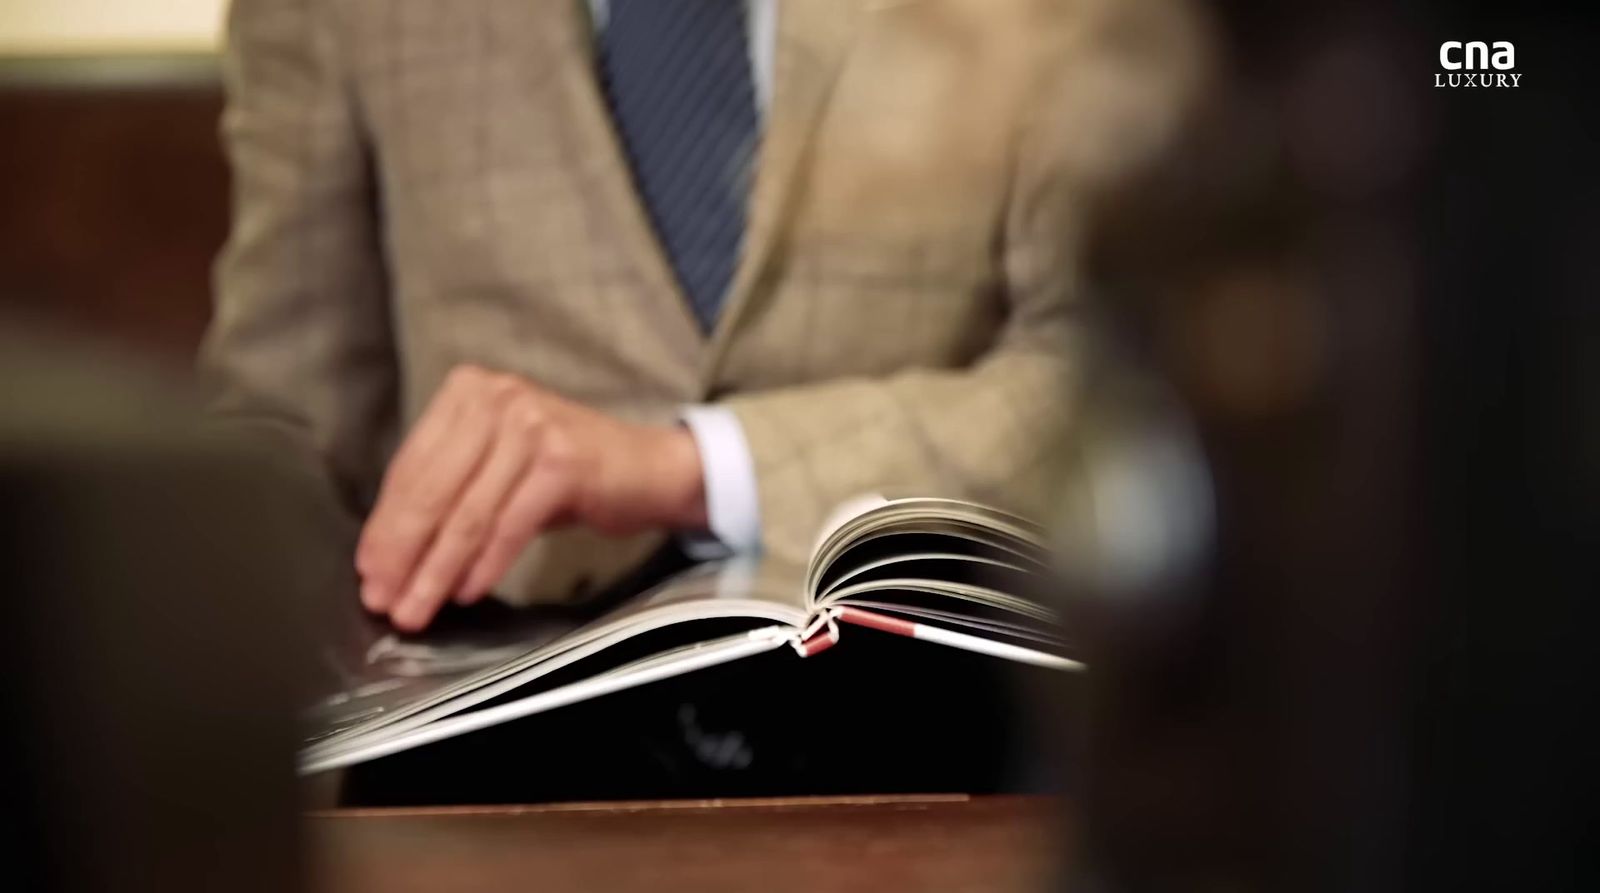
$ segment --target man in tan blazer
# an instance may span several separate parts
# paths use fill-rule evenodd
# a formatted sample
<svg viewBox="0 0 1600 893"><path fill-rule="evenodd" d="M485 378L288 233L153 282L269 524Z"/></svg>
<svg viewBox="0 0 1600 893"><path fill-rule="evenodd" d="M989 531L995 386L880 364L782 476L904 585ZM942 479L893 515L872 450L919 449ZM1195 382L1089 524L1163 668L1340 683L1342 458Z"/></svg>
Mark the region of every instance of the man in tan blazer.
<svg viewBox="0 0 1600 893"><path fill-rule="evenodd" d="M803 561L824 517L840 500L873 489L959 495L1038 514L1073 415L1074 366L1083 348L1075 246L1094 195L1161 142L1191 85L1196 62L1188 19L1161 0L610 0L236 0L230 17L225 135L235 174L235 227L218 269L216 314L203 357L221 387L218 409L275 433L323 472L353 515L366 517L357 553L364 602L405 629L421 628L449 600L467 603L491 591L513 602L577 599L628 571L670 537L708 532L732 546ZM733 176L737 252L681 250L673 215L715 189L654 188L710 151L684 147L664 169L656 159L650 109L672 121L755 119L746 177ZM736 5L749 71L721 68L676 79L735 97L708 111L626 55L682 37L632 18L675 8L713 17ZM720 59L728 46L700 43L658 64ZM756 112L727 116L747 78Z"/></svg>

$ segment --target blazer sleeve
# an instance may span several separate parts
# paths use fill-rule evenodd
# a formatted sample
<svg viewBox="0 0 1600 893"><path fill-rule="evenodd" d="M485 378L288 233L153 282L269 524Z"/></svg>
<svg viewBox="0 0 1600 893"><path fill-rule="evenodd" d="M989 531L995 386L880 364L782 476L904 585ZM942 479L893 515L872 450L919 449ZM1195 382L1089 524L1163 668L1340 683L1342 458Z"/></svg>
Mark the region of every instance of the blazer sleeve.
<svg viewBox="0 0 1600 893"><path fill-rule="evenodd" d="M1079 6L1093 11L1086 27L1062 30L1064 43L1037 47L1041 64L1016 131L1012 178L997 257L1007 318L988 350L962 369L912 369L878 379L852 378L729 397L725 402L741 421L756 469L764 551L795 562L807 559L822 522L839 502L864 492L966 497L1048 521L1070 440L1087 341L1078 254L1091 200L1163 145L1200 82L1202 48L1193 21L1171 2L1092 2Z"/></svg>
<svg viewBox="0 0 1600 893"><path fill-rule="evenodd" d="M233 174L232 232L215 268L215 312L200 355L201 372L213 390L213 409L222 419L257 430L266 440L286 450L347 508L364 504L374 489L383 451L393 442L396 374L373 170L354 95L338 64L333 23L320 0L235 0L229 13L224 73L227 100L221 131Z"/></svg>

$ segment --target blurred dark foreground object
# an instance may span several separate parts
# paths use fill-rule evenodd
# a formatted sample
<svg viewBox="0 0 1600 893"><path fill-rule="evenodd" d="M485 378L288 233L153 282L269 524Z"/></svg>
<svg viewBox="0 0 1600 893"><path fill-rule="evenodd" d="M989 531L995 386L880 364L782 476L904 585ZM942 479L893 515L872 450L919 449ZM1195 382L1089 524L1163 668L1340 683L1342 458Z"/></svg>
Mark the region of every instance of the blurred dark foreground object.
<svg viewBox="0 0 1600 893"><path fill-rule="evenodd" d="M5 792L4 837L13 850L4 870L6 888L33 891L285 891L299 888L301 875L292 756L298 737L292 716L303 694L298 668L307 666L302 626L292 614L301 571L282 559L306 528L280 497L290 489L263 458L199 432L176 400L135 373L53 345L26 344L0 336L0 566L4 573L6 619L0 623L0 784Z"/></svg>
<svg viewBox="0 0 1600 893"><path fill-rule="evenodd" d="M1108 590L1080 602L1075 632L1093 631L1087 821L1094 874L1075 890L1363 891L1595 890L1591 719L1597 677L1591 614L1600 546L1600 269L1593 261L1600 195L1594 116L1580 114L1593 78L1594 11L1533 4L1359 2L1328 7L1229 1L1210 7L1228 49L1229 79L1169 159L1098 222L1093 279L1116 291L1133 340L1194 416L1217 499L1214 552L1188 580ZM1434 89L1444 40L1511 40L1523 81L1517 90Z"/></svg>

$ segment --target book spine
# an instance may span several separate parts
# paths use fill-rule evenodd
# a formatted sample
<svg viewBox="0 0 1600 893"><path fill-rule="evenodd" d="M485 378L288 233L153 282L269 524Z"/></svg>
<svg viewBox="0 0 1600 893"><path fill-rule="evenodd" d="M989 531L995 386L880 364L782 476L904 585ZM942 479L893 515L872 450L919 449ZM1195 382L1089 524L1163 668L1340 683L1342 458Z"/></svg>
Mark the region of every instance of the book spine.
<svg viewBox="0 0 1600 893"><path fill-rule="evenodd" d="M838 643L839 631L834 611L827 611L816 616L809 625L790 641L800 657L809 657L822 652Z"/></svg>

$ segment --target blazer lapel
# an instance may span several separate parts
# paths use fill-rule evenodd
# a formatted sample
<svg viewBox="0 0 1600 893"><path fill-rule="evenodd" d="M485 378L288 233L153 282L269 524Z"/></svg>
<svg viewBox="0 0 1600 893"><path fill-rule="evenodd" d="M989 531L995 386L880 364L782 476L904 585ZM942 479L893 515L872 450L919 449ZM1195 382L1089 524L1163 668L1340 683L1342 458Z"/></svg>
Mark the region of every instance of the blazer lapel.
<svg viewBox="0 0 1600 893"><path fill-rule="evenodd" d="M584 0L517 0L510 4L517 14L538 19L529 23L545 36L554 60L554 76L572 117L569 123L575 145L576 164L592 186L592 195L615 228L649 293L662 296L667 304L660 318L667 337L697 353L704 346L705 336L679 284L634 184L630 164L618 136L598 76L594 31Z"/></svg>
<svg viewBox="0 0 1600 893"><path fill-rule="evenodd" d="M703 383L708 385L742 314L746 311L775 243L782 234L796 176L860 20L870 0L780 0L772 96L759 152L742 254L726 300L708 344L636 190L631 171L597 77L593 30L584 0L515 0L502 8L544 37L554 62L554 75L569 107L580 167L592 178L596 198L626 244L648 289L671 302L661 317L673 342L703 348Z"/></svg>
<svg viewBox="0 0 1600 893"><path fill-rule="evenodd" d="M786 211L792 200L796 177L864 10L867 0L780 0L772 96L758 157L742 254L729 292L714 329L703 369L708 386L742 314L746 312L774 246L786 226Z"/></svg>

